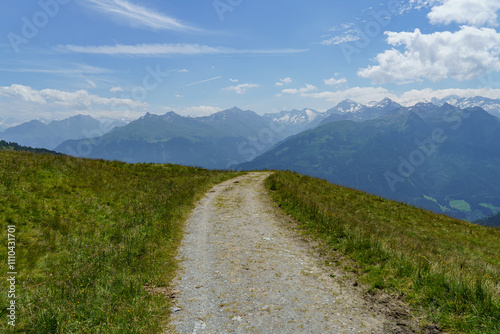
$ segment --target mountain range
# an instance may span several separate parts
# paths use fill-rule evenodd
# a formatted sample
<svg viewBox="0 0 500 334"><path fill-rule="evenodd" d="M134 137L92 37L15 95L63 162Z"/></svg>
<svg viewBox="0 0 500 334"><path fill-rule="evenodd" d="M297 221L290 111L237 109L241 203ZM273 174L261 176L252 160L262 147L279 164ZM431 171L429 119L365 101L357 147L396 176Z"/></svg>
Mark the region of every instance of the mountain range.
<svg viewBox="0 0 500 334"><path fill-rule="evenodd" d="M135 120L131 119L104 119L96 120L89 116L78 115L64 120L55 120L51 122L43 119L21 122L13 118L5 119L0 119L0 139L16 142L23 145L53 149L66 140L87 139L102 136L113 128L125 125ZM246 133L246 138L257 138L258 132L262 131L260 136L271 135L267 129L272 131L273 141L279 140L331 121L348 120L363 121L380 117L388 111L401 108L401 105L387 98L379 102L372 102L366 106L350 100L343 101L325 112L321 112L311 109L283 111L276 113L269 113L261 116L259 129L256 134ZM483 97L462 98L455 96L449 96L442 99L431 98L426 102L440 106L446 103L463 109L470 107L479 106L493 115L500 117L500 99L496 100ZM253 145L258 148L256 154L262 153L262 145ZM220 123L227 123L226 120L220 119ZM225 111L214 115L222 115L228 111ZM211 115L204 118L209 119L215 117ZM223 128L231 128L227 124ZM268 122L263 127L262 122ZM202 116L199 120L204 121Z"/></svg>
<svg viewBox="0 0 500 334"><path fill-rule="evenodd" d="M324 113L312 109L294 110L259 115L252 111L234 108L218 112L209 116L199 117L188 117L169 112L163 115L148 114L122 127L117 128L101 137L66 141L57 146L55 150L62 153L84 157L117 160L133 163L141 162L172 163L220 169L229 168L243 162L250 161L271 148L277 143L289 137L313 128L325 122L333 121L339 118L359 121L376 118L386 112L402 107L389 99L385 99L379 103L369 106L364 106L351 101L345 101ZM346 105L354 105L349 110Z"/></svg>
<svg viewBox="0 0 500 334"><path fill-rule="evenodd" d="M200 118L186 117L170 112L160 116L149 113L139 119L112 131L99 138L67 141L56 147L56 151L67 154L93 158L99 158L124 161L132 163L141 162L172 163L209 168L225 169L231 166L254 158L285 138L283 131L274 125L273 121L258 115L252 111L244 111L237 108L233 108Z"/></svg>

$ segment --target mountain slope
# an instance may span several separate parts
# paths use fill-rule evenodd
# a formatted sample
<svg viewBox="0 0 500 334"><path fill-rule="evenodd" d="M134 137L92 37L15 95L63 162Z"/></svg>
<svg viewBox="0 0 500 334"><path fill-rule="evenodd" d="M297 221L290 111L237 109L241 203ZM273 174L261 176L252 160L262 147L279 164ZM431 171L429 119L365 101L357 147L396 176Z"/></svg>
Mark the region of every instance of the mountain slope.
<svg viewBox="0 0 500 334"><path fill-rule="evenodd" d="M500 212L492 216L488 217L475 221L476 224L478 224L486 226L496 227L500 228Z"/></svg>
<svg viewBox="0 0 500 334"><path fill-rule="evenodd" d="M493 214L491 208L500 208L500 151L497 146L500 141L500 120L478 108L463 111L450 105L443 105L404 111L373 120L363 122L343 121L329 123L286 140L253 161L239 165L244 169L268 169L289 170L326 179L332 182L412 204L438 212L442 212L465 219L472 220Z"/></svg>

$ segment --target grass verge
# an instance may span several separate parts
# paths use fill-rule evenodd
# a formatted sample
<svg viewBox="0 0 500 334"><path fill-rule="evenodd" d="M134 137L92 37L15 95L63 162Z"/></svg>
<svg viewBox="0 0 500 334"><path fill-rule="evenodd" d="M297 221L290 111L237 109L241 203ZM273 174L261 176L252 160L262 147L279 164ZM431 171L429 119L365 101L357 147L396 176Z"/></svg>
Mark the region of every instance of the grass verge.
<svg viewBox="0 0 500 334"><path fill-rule="evenodd" d="M350 189L330 184L325 181L289 172L277 172L266 180L266 185L272 197L285 212L297 220L304 231L314 237L322 239L327 247L347 256L357 264L353 271L374 290L382 289L400 294L412 307L425 310L431 320L439 324L440 328L451 333L500 333L500 230L472 224Z"/></svg>
<svg viewBox="0 0 500 334"><path fill-rule="evenodd" d="M15 225L16 250L16 327L7 325L7 283L4 278L0 284L2 291L0 295L1 317L0 332L37 333L160 333L168 317L170 304L165 295L176 268L174 256L181 237L182 223L198 198L214 184L238 174L172 165L132 164L18 152L0 151L0 219L3 231L0 235L0 259L4 273L7 273L7 225Z"/></svg>

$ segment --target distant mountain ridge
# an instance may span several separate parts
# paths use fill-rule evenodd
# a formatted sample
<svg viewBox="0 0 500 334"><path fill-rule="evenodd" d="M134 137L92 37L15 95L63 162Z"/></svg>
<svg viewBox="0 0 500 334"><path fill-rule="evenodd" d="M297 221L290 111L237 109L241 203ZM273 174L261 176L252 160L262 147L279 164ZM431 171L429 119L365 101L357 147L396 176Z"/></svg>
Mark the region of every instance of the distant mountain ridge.
<svg viewBox="0 0 500 334"><path fill-rule="evenodd" d="M500 118L500 99L492 99L484 97L478 96L466 98L452 95L446 97L441 99L433 98L428 101L436 105L440 106L446 103L454 106L463 109L474 107L480 107L492 115Z"/></svg>
<svg viewBox="0 0 500 334"><path fill-rule="evenodd" d="M105 133L113 128L113 126L106 125L88 115L78 115L62 120L55 120L46 124L39 120L34 120L12 127L6 129L0 133L0 139L18 143L25 146L44 148L51 150L63 142L69 139L78 139L96 136Z"/></svg>

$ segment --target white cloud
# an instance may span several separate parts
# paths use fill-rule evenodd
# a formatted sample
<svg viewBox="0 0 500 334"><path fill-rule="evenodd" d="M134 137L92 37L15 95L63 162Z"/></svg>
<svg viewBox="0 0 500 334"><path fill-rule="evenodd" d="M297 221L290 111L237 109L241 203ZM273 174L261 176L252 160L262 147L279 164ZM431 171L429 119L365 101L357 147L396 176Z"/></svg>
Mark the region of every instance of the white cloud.
<svg viewBox="0 0 500 334"><path fill-rule="evenodd" d="M114 86L116 87L112 87L109 91L113 93L119 92L123 92L124 91L123 88L119 86Z"/></svg>
<svg viewBox="0 0 500 334"><path fill-rule="evenodd" d="M0 87L0 96L6 96L15 99L20 99L26 102L31 102L39 104L46 104L47 102L42 94L38 91L30 87L16 84L12 84L11 86Z"/></svg>
<svg viewBox="0 0 500 334"><path fill-rule="evenodd" d="M443 3L441 2L445 0L411 0L407 1L403 1L398 4L397 3L396 13L399 15L403 15L410 12L421 10L424 8L428 8L433 6L437 4L438 3Z"/></svg>
<svg viewBox="0 0 500 334"><path fill-rule="evenodd" d="M86 80L87 82L88 83L94 88L98 87L97 86L94 82L88 79Z"/></svg>
<svg viewBox="0 0 500 334"><path fill-rule="evenodd" d="M361 39L359 35L355 31L349 30L349 31L345 33L342 35L335 36L328 39L326 39L320 42L320 44L326 46L337 45L345 43L353 42L357 41Z"/></svg>
<svg viewBox="0 0 500 334"><path fill-rule="evenodd" d="M41 105L51 105L68 108L78 108L89 109L96 105L107 106L126 107L134 109L147 107L147 103L135 101L130 99L106 98L91 94L85 90L80 90L73 92L68 92L52 89L36 90L30 87L16 84L12 84L11 86L0 87L0 96L5 96L15 100L20 100L25 102L29 102Z"/></svg>
<svg viewBox="0 0 500 334"><path fill-rule="evenodd" d="M325 85L334 86L342 85L343 84L347 83L347 79L346 78L334 79L336 78L332 78L328 79L325 79L324 81Z"/></svg>
<svg viewBox="0 0 500 334"><path fill-rule="evenodd" d="M353 42L361 39L360 35L361 31L354 23L346 23L330 28L329 31L337 34L333 37L330 35L322 36L322 38L327 38L322 40L319 44L326 46L337 45L350 42Z"/></svg>
<svg viewBox="0 0 500 334"><path fill-rule="evenodd" d="M344 30L348 30L355 26L355 24L353 23L344 23L333 27L328 30L333 32L337 31Z"/></svg>
<svg viewBox="0 0 500 334"><path fill-rule="evenodd" d="M292 83L292 79L289 77L285 77L287 78L280 79L280 81L275 83L275 86L281 86L288 85Z"/></svg>
<svg viewBox="0 0 500 334"><path fill-rule="evenodd" d="M431 11L427 16L432 24L438 24L440 23L449 24L453 22L460 24L468 24L476 26L481 26L485 25L496 26L498 25L498 17L496 13L500 8L500 0L446 0L441 4L433 7Z"/></svg>
<svg viewBox="0 0 500 334"><path fill-rule="evenodd" d="M114 45L92 46L64 45L57 46L56 51L61 52L81 53L88 54L121 55L148 56L186 55L228 54L284 54L299 53L309 51L306 49L237 49L221 47L213 47L205 45L193 44L147 44L127 45L118 44Z"/></svg>
<svg viewBox="0 0 500 334"><path fill-rule="evenodd" d="M250 83L246 83L244 84L240 84L235 86L231 86L221 89L224 91L233 91L237 93L238 94L245 94L247 90L251 88L256 88L260 86L257 84Z"/></svg>
<svg viewBox="0 0 500 334"><path fill-rule="evenodd" d="M316 88L315 86L310 84L306 84L306 86L299 89L284 89L283 88L282 93L287 94L298 94L303 96L307 93L317 90L317 86Z"/></svg>
<svg viewBox="0 0 500 334"><path fill-rule="evenodd" d="M148 103L136 101L131 99L107 98L92 94L85 90L81 90L70 92L53 89L46 89L38 90L31 87L17 84L13 84L9 86L0 86L0 108L3 118L11 117L22 120L27 120L43 118L49 119L62 119L79 114L89 115L95 118L103 118L101 117L114 118L135 119L144 114L149 107Z"/></svg>
<svg viewBox="0 0 500 334"><path fill-rule="evenodd" d="M236 83L240 81L238 79L234 79L230 78L229 81L233 83Z"/></svg>
<svg viewBox="0 0 500 334"><path fill-rule="evenodd" d="M377 55L375 59L379 64L358 70L359 77L371 79L375 83L384 83L393 82L406 83L426 79L436 82L444 79L451 78L462 81L474 79L479 76L492 71L500 71L500 34L493 29L462 26L458 32L437 32L430 34L422 34L418 28L413 32L386 32L388 44L395 46L404 45L405 49L404 54L394 48Z"/></svg>
<svg viewBox="0 0 500 334"><path fill-rule="evenodd" d="M80 2L96 10L107 14L116 19L121 23L125 23L133 27L146 27L157 30L170 30L187 32L191 31L196 32L196 31L201 32L201 30L199 29L182 23L176 19L165 15L155 10L134 4L125 0L86 0Z"/></svg>

